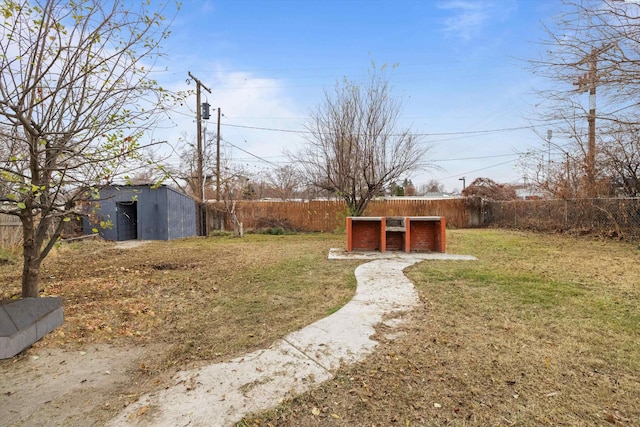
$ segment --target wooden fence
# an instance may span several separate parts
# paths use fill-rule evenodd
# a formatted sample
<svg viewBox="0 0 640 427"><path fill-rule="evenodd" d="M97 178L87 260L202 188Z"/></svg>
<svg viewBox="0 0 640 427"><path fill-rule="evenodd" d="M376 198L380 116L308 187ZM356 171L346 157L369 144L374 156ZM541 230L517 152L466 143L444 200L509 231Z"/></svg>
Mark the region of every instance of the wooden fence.
<svg viewBox="0 0 640 427"><path fill-rule="evenodd" d="M0 214L0 247L12 247L20 245L22 241L22 229L20 220L16 215Z"/></svg>
<svg viewBox="0 0 640 427"><path fill-rule="evenodd" d="M22 239L23 235L22 228L22 224L19 217L14 215L0 214L0 248L10 248L22 246ZM63 223L63 236L69 237L80 236L82 235L82 224L80 218ZM47 235L47 238L51 237L56 224L52 224Z"/></svg>
<svg viewBox="0 0 640 427"><path fill-rule="evenodd" d="M640 199L551 200L494 202L471 198L454 198L450 199L409 199L373 200L365 211L365 216L445 216L448 227L463 228L487 226L545 231L587 234L619 238L631 241L640 241ZM236 201L234 211L238 221L242 222L245 230L264 229L274 227L300 231L332 231L345 228L347 207L343 201L280 202L276 201ZM20 220L16 216L0 214L0 248L21 245L22 233ZM227 231L233 229L232 216L228 205L223 202L207 203L207 222L209 231L219 229L216 225L222 223Z"/></svg>
<svg viewBox="0 0 640 427"><path fill-rule="evenodd" d="M342 201L236 201L234 210L235 214L246 230L280 227L291 230L306 231L331 231L345 227L347 212L346 204ZM481 211L479 202L465 198L427 200L423 199L375 200L370 203L364 213L365 216L444 216L450 227L463 228L481 225ZM233 229L229 206L220 201L207 204L207 221L210 230L217 229L216 224L223 223L226 230Z"/></svg>

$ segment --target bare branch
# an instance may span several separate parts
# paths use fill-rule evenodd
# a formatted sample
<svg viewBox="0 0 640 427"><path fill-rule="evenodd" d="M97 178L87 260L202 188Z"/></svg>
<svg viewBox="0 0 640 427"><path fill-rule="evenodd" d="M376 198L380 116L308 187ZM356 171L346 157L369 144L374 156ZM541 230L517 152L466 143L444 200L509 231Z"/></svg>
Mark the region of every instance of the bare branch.
<svg viewBox="0 0 640 427"><path fill-rule="evenodd" d="M62 221L79 214L74 202L84 196L87 188L97 188L108 183L139 155L141 137L157 122L160 113L171 108L182 95L166 92L149 74L161 53L158 46L169 34L163 13L169 11L168 5L153 9L149 2L82 0L71 2L56 0L16 1L0 0L0 149L5 155L0 161L0 170L3 180L0 211L18 215L22 219L24 243L23 296L37 296L39 267L60 234Z"/></svg>
<svg viewBox="0 0 640 427"><path fill-rule="evenodd" d="M312 112L310 121L306 125L310 135L304 148L292 156L311 183L317 187L331 192L345 200L351 215L360 216L371 199L381 194L390 183L423 165L422 161L429 148L407 129L399 129L398 123L403 103L391 96L391 87L379 70L373 68L367 81L363 83L352 82L346 79L335 87L333 92L326 91L323 103Z"/></svg>

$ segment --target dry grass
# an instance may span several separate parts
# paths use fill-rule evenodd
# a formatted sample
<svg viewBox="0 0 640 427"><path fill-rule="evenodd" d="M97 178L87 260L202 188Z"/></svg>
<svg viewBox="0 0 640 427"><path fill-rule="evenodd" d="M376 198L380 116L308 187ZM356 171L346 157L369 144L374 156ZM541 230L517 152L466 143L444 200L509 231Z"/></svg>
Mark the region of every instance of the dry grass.
<svg viewBox="0 0 640 427"><path fill-rule="evenodd" d="M403 327L404 335L390 342L379 329L380 348L363 363L341 371L331 380L265 414L249 416L239 425L306 426L365 426L608 425L637 425L640 418L640 392L638 387L640 367L640 249L634 245L494 230L465 230L448 232L449 252L477 255L479 262L423 262L406 271L420 292L422 303ZM163 385L163 379L176 368L224 360L253 349L265 347L278 338L336 310L353 296L355 262L326 261L327 248L344 246L343 235L319 234L286 236L252 235L242 239L224 237L153 243L133 249L118 249L113 243L85 242L59 247L46 262L43 271L43 294L63 297L66 318L63 326L34 345L38 348L81 348L97 343L148 348L144 361L131 375L131 383L104 397L106 403L86 419L108 420L124 402ZM0 298L7 299L19 292L20 264L13 253L2 253L0 267Z"/></svg>
<svg viewBox="0 0 640 427"><path fill-rule="evenodd" d="M266 347L279 338L333 312L351 298L355 289L354 269L357 264L328 262L327 255L329 247L344 245L344 236L329 234L311 234L286 236L247 235L243 240L230 237L199 238L168 242L158 241L130 249L119 249L115 243L81 242L60 246L45 261L42 271L42 295L62 296L65 318L63 325L33 346L38 347L80 348L95 343L109 343L116 346L153 346L138 374L151 377L168 369L202 361L221 361L251 350ZM20 261L16 258L14 264L6 262L0 265L0 300L15 297L20 290Z"/></svg>
<svg viewBox="0 0 640 427"><path fill-rule="evenodd" d="M362 363L339 372L334 378L312 391L288 401L266 414L250 416L238 425L304 426L454 426L637 425L640 418L640 393L638 373L640 368L640 249L635 245L494 230L465 230L448 232L449 252L474 254L481 260L471 263L438 261L424 262L409 269L407 273L421 293L422 306L413 312L411 321L404 326L405 336L386 342L380 333L381 345L373 356Z"/></svg>

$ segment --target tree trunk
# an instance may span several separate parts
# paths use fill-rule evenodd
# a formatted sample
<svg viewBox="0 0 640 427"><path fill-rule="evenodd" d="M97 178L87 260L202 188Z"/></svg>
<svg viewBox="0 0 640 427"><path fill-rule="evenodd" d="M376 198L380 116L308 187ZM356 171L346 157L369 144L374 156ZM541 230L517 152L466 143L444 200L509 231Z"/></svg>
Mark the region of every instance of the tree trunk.
<svg viewBox="0 0 640 427"><path fill-rule="evenodd" d="M355 200L348 196L344 196L343 199L346 202L348 211L348 215L352 217L357 217L361 216L362 212L359 211L356 200Z"/></svg>
<svg viewBox="0 0 640 427"><path fill-rule="evenodd" d="M21 217L23 228L23 263L22 286L22 298L39 297L39 281L41 260L39 251L40 249L35 237L33 218L29 216Z"/></svg>

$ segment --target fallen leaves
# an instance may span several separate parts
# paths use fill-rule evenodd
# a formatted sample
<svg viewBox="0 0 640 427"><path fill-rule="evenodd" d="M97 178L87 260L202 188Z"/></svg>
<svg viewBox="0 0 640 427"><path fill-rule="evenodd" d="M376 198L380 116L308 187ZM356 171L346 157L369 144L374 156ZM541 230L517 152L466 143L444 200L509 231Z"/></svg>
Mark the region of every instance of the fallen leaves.
<svg viewBox="0 0 640 427"><path fill-rule="evenodd" d="M311 414L315 417L319 417L323 416L324 417L330 417L334 419L340 419L341 417L337 414L333 412L328 413L330 408L326 407L324 407L321 409L316 406L314 406L311 410ZM325 414L329 413L329 415Z"/></svg>
<svg viewBox="0 0 640 427"><path fill-rule="evenodd" d="M136 418L136 417L140 417L144 415L149 412L150 407L146 405L137 409L137 411L133 412L128 415L129 420L132 420Z"/></svg>

